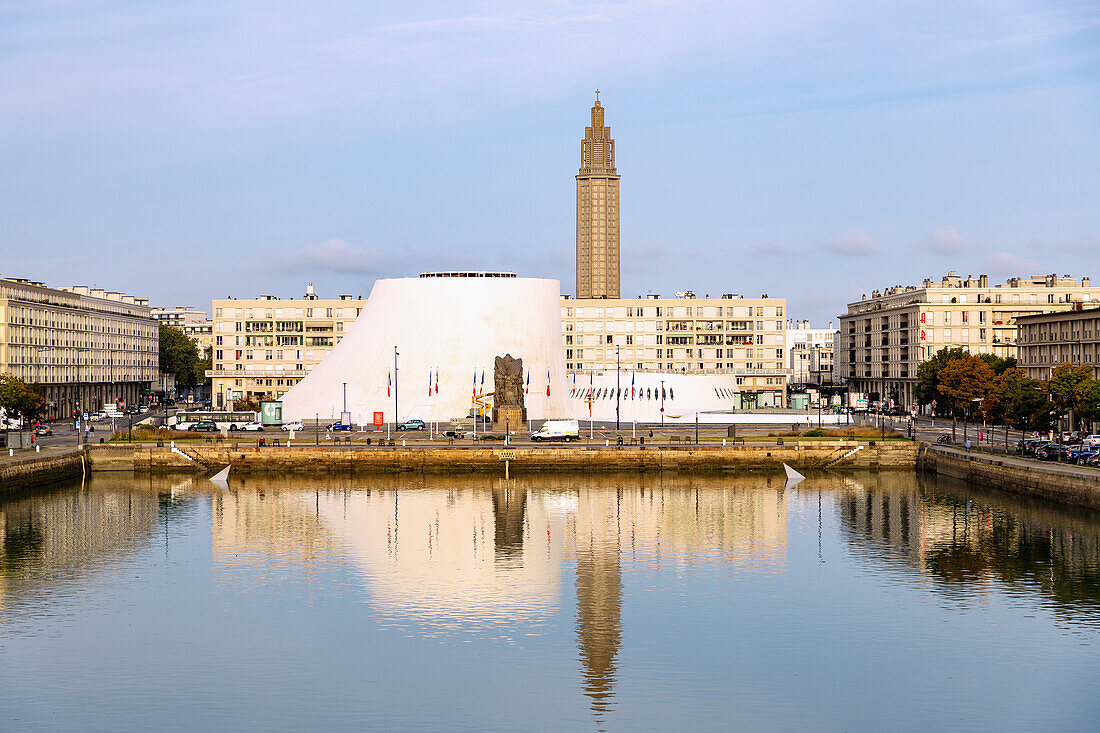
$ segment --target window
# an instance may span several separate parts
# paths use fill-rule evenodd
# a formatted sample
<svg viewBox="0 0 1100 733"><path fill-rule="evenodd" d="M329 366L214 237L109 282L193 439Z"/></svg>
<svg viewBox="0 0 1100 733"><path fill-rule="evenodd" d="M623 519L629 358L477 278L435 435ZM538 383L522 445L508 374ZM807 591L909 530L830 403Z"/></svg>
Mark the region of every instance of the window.
<svg viewBox="0 0 1100 733"><path fill-rule="evenodd" d="M606 344L612 344L613 342L613 336L611 335L606 335Z"/></svg>
<svg viewBox="0 0 1100 733"><path fill-rule="evenodd" d="M631 335L627 335L626 338L626 345L633 345L633 336Z"/></svg>

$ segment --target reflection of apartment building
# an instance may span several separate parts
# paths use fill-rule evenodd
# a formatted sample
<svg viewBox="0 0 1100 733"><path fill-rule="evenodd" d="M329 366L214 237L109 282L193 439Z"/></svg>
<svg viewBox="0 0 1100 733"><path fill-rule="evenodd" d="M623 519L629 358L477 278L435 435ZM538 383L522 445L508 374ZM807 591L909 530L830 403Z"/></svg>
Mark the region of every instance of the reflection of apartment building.
<svg viewBox="0 0 1100 733"><path fill-rule="evenodd" d="M633 299L574 299L564 296L561 303L563 345L567 370L578 372L612 370L618 365L624 370L735 374L739 385L747 391L757 390L784 393L789 372L785 340L786 326L786 299L764 297L752 299L729 293L718 298L697 298L690 291L669 299L655 295Z"/></svg>
<svg viewBox="0 0 1100 733"><path fill-rule="evenodd" d="M1087 366L1092 369L1094 378L1100 379L1100 308L1082 309L1079 304L1073 310L1040 314L1020 317L1017 322L1018 330L1018 365L1027 372L1028 376L1035 379L1048 379L1052 369L1063 363Z"/></svg>
<svg viewBox="0 0 1100 733"><path fill-rule="evenodd" d="M1075 301L1100 301L1100 287L1092 287L1088 277L1079 282L1068 276L1015 277L1000 285L990 286L987 276L961 278L950 272L938 284L927 278L921 286L896 286L849 304L847 313L841 316L840 347L835 357L840 363L840 376L848 380L851 391L869 393L872 400L889 400L902 405L912 402L918 365L943 348L962 347L975 354L994 354L1004 358L1017 356L1017 317L1038 313L1069 310Z"/></svg>
<svg viewBox="0 0 1100 733"><path fill-rule="evenodd" d="M310 284L303 299L282 300L271 295L251 300L226 299L213 301L213 365L207 373L211 380L214 407L229 407L233 400L244 398L277 399L305 377L337 344L362 310L364 301L345 294L334 300L320 300Z"/></svg>
<svg viewBox="0 0 1100 733"><path fill-rule="evenodd" d="M830 322L827 328L812 328L808 321L800 321L788 320L785 339L788 356L788 367L791 371L790 382L795 385L812 385L819 386L832 383L833 354L835 331Z"/></svg>
<svg viewBox="0 0 1100 733"><path fill-rule="evenodd" d="M55 290L35 281L0 278L0 373L7 373L37 386L48 402L50 416L70 417L74 410L99 411L105 403L120 399L135 405L156 378L159 356L156 322L152 319L146 299L80 286Z"/></svg>

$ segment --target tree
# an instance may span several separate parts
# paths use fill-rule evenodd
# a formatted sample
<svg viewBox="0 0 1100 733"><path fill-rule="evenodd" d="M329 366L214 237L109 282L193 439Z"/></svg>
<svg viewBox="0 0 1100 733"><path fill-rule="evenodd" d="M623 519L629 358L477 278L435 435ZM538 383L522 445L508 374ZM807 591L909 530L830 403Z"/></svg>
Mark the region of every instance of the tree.
<svg viewBox="0 0 1100 733"><path fill-rule="evenodd" d="M962 413L965 419L972 402L979 399L984 400L992 392L995 376L993 371L985 361L975 355L949 360L938 372L938 391L947 399L952 411L952 441L956 439L957 414ZM966 430L964 421L964 435Z"/></svg>
<svg viewBox="0 0 1100 733"><path fill-rule="evenodd" d="M1050 414L1050 403L1043 384L1037 380L1031 379L1021 370L1014 367L1005 369L996 379L989 395L983 403L986 414L993 422L999 421L1021 430L1045 430L1049 428Z"/></svg>
<svg viewBox="0 0 1100 733"><path fill-rule="evenodd" d="M1047 387L1051 401L1059 417L1071 411L1078 415L1082 412L1088 390L1088 383L1092 381L1092 371L1089 367L1081 366L1076 366L1070 363L1063 363L1053 369Z"/></svg>
<svg viewBox="0 0 1100 733"><path fill-rule="evenodd" d="M914 395L920 405L927 405L936 400L938 408L941 404L946 407L947 401L939 388L939 371L949 363L955 360L968 358L969 352L959 347L953 348L946 347L935 353L930 359L918 365L917 374L917 383L914 389Z"/></svg>
<svg viewBox="0 0 1100 733"><path fill-rule="evenodd" d="M978 356L989 365L993 371L995 375L1000 375L1008 369L1015 369L1017 365L1016 357L1012 357L1002 358L994 354L982 354Z"/></svg>
<svg viewBox="0 0 1100 733"><path fill-rule="evenodd" d="M0 375L0 408L9 420L14 417L27 421L35 420L45 413L47 406L47 400L33 388L20 379L9 375Z"/></svg>
<svg viewBox="0 0 1100 733"><path fill-rule="evenodd" d="M159 331L159 357L160 369L162 373L175 375L176 383L179 387L193 387L201 379L206 379L200 368L201 361L196 344L180 330L161 323Z"/></svg>

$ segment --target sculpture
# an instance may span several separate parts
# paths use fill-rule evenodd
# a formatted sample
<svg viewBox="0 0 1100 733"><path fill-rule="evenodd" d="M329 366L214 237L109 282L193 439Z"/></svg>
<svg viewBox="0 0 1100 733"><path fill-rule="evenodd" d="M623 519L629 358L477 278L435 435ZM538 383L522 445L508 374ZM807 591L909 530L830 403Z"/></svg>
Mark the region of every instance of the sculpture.
<svg viewBox="0 0 1100 733"><path fill-rule="evenodd" d="M493 423L501 425L508 419L511 428L515 428L526 420L526 410L524 400L523 377L523 361L508 354L502 357L496 357L494 364L494 388Z"/></svg>

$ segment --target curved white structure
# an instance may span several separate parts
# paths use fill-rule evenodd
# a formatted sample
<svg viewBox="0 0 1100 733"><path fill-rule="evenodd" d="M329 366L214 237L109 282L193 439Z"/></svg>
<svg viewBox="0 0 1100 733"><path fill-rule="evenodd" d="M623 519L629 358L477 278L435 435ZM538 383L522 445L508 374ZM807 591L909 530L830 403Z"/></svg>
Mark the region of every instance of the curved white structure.
<svg viewBox="0 0 1100 733"><path fill-rule="evenodd" d="M618 405L620 423L684 423L742 423L787 425L804 424L811 419L810 412L803 414L778 411L771 413L735 411L741 389L734 373L699 374L668 372L621 370L617 376L615 371L601 371L570 374L567 392L575 415L583 421L591 418L594 422L613 423L616 419L616 389L620 390ZM826 414L821 416L822 424L844 422L844 416ZM815 411L812 419L815 424L819 417Z"/></svg>
<svg viewBox="0 0 1100 733"><path fill-rule="evenodd" d="M573 417L561 344L560 285L558 280L515 277L512 273L427 273L421 277L376 280L362 311L343 339L315 369L283 397L283 421L314 419L338 420L344 405L344 383L347 409L356 425L371 424L374 412L382 412L386 422L411 419L447 420L469 416L474 391L488 393L494 391L494 358L508 354L521 359L530 384L525 399L530 419ZM394 374L394 347L398 351L396 384Z"/></svg>

